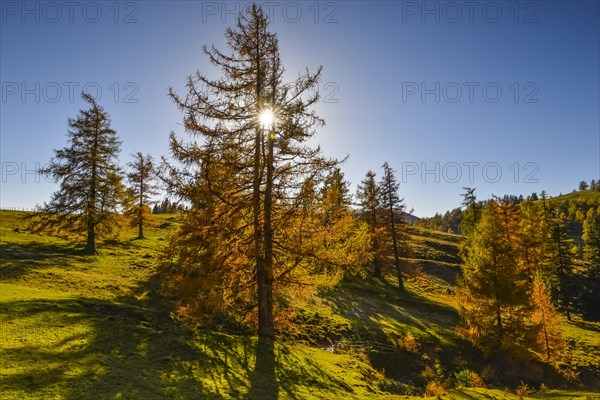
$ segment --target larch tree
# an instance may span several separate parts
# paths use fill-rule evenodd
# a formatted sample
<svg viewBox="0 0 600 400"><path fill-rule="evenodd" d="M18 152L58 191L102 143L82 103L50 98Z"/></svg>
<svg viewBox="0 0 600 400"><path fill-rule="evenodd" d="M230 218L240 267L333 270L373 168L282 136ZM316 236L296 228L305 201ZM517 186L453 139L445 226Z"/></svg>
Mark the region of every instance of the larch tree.
<svg viewBox="0 0 600 400"><path fill-rule="evenodd" d="M143 225L152 221L151 212L149 205L152 196L156 194L156 186L154 181L156 172L152 156L149 154L144 155L140 152L132 155L134 160L127 164L130 169L127 174L127 178L129 183L129 191L134 203L128 210L133 222L138 229L138 239L144 239L143 229Z"/></svg>
<svg viewBox="0 0 600 400"><path fill-rule="evenodd" d="M302 198L307 182L317 188L324 176L337 165L337 161L323 158L319 147L311 147L309 142L324 123L312 108L320 98L316 87L320 79L321 67L313 74L307 70L290 83L282 82L284 70L280 59L278 39L268 28L268 17L259 6L253 4L238 17L236 27L227 29L225 34L229 51L225 53L213 47L204 47L204 52L221 73L220 79L210 79L200 71L188 78L186 95L182 97L170 89L170 96L184 115L184 129L195 139L186 144L171 133L172 157L185 167L167 166L164 175L175 195L192 205L184 218L181 235L174 239L170 250L172 265L178 265L188 272L212 277L210 283L200 284L193 290L200 290L203 296L213 296L215 308L236 307L241 313L252 314L255 306L258 310L258 333L261 338L273 338L275 333L274 318L274 296L285 288L310 276L311 263L305 260L311 253L305 250L306 234L298 231L306 219L302 213L314 210ZM174 279L174 284L187 285Z"/></svg>
<svg viewBox="0 0 600 400"><path fill-rule="evenodd" d="M537 330L536 335L536 344L543 354L545 361L554 362L560 361L564 356L565 346L565 342L561 334L560 320L560 316L553 305L549 291L539 273L534 277L531 295L532 296L533 310L531 318L533 323Z"/></svg>
<svg viewBox="0 0 600 400"><path fill-rule="evenodd" d="M395 172L386 161L382 166L383 170L383 175L379 185L379 190L381 198L381 203L386 212L385 217L392 242L392 248L393 252L394 264L398 281L398 289L404 292L404 282L400 258L400 254L402 243L404 236L403 227L406 223L405 218L405 206L402 198L400 198L398 193L399 187L395 177Z"/></svg>
<svg viewBox="0 0 600 400"><path fill-rule="evenodd" d="M521 240L520 244L521 256L522 261L529 271L532 274L541 272L544 264L545 250L548 234L548 230L541 205L533 201L527 200L519 204L520 213L519 224L519 232Z"/></svg>
<svg viewBox="0 0 600 400"><path fill-rule="evenodd" d="M479 220L468 242L469 250L463 254L464 263L457 293L460 306L461 323L459 331L465 336L486 349L493 351L513 343L517 343L523 332L530 303L528 275L526 269L518 262L516 245L511 239L517 228L512 225L513 218L503 216L504 212L495 200L490 200L483 209ZM514 211L509 208L505 211L510 213Z"/></svg>
<svg viewBox="0 0 600 400"><path fill-rule="evenodd" d="M358 201L359 209L361 218L368 224L371 240L371 246L370 251L372 255L373 269L373 273L376 278L383 278L382 264L380 250L381 221L380 214L381 214L380 189L375 179L376 175L374 171L368 171L365 177L358 186L356 197Z"/></svg>
<svg viewBox="0 0 600 400"><path fill-rule="evenodd" d="M54 151L55 155L48 165L40 170L41 174L51 177L60 184L59 190L53 193L50 201L40 206L34 216L33 228L37 230L51 228L70 231L79 234L85 234L87 238L84 254L96 254L96 239L99 234L113 231L117 225L116 220L124 200L125 191L122 181L122 174L117 161L121 143L115 130L110 127L111 122L108 114L90 94L82 93L82 99L89 104L89 108L80 111L76 119L68 118L68 146Z"/></svg>

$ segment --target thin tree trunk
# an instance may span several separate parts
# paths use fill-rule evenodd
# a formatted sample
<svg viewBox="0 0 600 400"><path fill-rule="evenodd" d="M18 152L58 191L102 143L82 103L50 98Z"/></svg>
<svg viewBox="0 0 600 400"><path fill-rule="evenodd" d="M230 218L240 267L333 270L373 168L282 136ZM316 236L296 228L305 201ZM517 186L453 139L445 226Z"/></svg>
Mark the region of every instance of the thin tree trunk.
<svg viewBox="0 0 600 400"><path fill-rule="evenodd" d="M392 237L394 257L394 262L396 270L398 282L398 288L400 291L404 291L404 286L403 279L400 262L398 249L396 232L395 228L393 207L390 201L389 207L390 215L390 225Z"/></svg>
<svg viewBox="0 0 600 400"><path fill-rule="evenodd" d="M383 278L382 266L378 256L379 246L378 241L376 237L377 219L376 214L377 210L372 208L371 213L371 221L373 240L373 247L374 257L373 261L374 267L374 276L379 279Z"/></svg>
<svg viewBox="0 0 600 400"><path fill-rule="evenodd" d="M547 360L550 360L550 353L549 342L546 324L545 319L545 314L543 308L541 309L542 317L542 321L544 336L546 348Z"/></svg>
<svg viewBox="0 0 600 400"><path fill-rule="evenodd" d="M138 217L138 239L144 239L143 230L143 198L144 194L143 179L143 173L140 173L141 178L140 179L140 194L139 198ZM143 165L142 163L142 169L141 169L143 172Z"/></svg>

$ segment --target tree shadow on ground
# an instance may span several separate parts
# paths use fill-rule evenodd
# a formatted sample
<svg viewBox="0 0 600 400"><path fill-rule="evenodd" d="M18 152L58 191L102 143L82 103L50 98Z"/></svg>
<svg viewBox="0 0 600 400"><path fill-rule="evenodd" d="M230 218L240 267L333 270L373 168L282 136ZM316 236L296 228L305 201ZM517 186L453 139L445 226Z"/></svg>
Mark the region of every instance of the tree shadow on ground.
<svg viewBox="0 0 600 400"><path fill-rule="evenodd" d="M262 399L267 400L275 400L278 398L279 386L276 376L276 370L277 364L275 354L274 341L269 339L259 338L256 348L255 365L254 369L251 373L250 378L250 389L246 398L250 400Z"/></svg>
<svg viewBox="0 0 600 400"><path fill-rule="evenodd" d="M78 254L78 250L74 245L67 243L62 244L56 243L50 243L30 242L25 244L21 243L4 243L0 245L0 257L2 260L2 264L0 268L0 280L14 278L25 274L29 271L44 269L53 266L59 265L67 267L71 264L71 257Z"/></svg>
<svg viewBox="0 0 600 400"><path fill-rule="evenodd" d="M348 394L348 389L340 379L325 372L306 354L293 351L285 344L259 341L254 337L188 329L170 318L168 302L156 294L154 283L144 282L134 294L120 296L111 300L88 297L71 297L67 294L60 298L0 301L0 306L6 318L0 316L1 335L0 360L3 372L0 376L0 390L13 398L60 398L70 400L93 399L142 399L147 400L171 398L184 399L258 399L273 400L282 396L291 399L302 399L297 393L308 388L328 392L332 390Z"/></svg>

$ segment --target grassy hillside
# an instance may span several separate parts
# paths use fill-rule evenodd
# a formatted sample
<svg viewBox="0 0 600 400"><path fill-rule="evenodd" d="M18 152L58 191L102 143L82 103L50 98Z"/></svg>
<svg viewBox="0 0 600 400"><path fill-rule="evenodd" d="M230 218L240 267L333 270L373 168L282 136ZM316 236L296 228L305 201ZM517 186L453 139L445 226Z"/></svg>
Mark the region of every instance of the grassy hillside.
<svg viewBox="0 0 600 400"><path fill-rule="evenodd" d="M258 343L256 338L214 331L188 329L171 319L168 303L157 295L154 274L157 254L169 230L176 224L175 216L161 215L156 227L147 230L148 240L133 240L135 232L121 240L103 243L97 256L82 256L77 251L81 248L62 238L27 233L21 218L25 213L0 211L0 391L2 399L387 399L411 398L403 394L422 395L426 383L434 378L458 385L454 374L468 368L480 374L486 383L503 382L511 389L447 388L444 399L516 399L513 385L539 365L506 365L497 360L488 360L454 332L458 317L452 291L459 268L455 235L416 229L411 234L415 245L410 259L406 259L408 293L399 295L392 279L387 282L373 280L351 281L324 292L307 304L295 330L284 331L274 348ZM577 386L583 384L590 390L598 390L600 355L600 325L579 320L563 325L570 344L572 369L579 374L579 381L569 381L549 371L538 371L540 380L528 397L552 399L566 398L581 399L600 397ZM541 382L554 389L538 390Z"/></svg>

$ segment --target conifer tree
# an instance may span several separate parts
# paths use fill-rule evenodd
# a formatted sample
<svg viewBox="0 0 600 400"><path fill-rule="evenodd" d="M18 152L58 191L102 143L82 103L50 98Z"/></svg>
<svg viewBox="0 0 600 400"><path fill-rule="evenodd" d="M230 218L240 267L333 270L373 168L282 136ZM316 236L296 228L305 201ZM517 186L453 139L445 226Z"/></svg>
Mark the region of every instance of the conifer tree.
<svg viewBox="0 0 600 400"><path fill-rule="evenodd" d="M584 270L585 282L582 295L582 310L585 317L596 320L600 320L600 309L598 306L598 300L600 297L600 214L598 214L599 209L590 208L587 212L583 227L583 233L582 238L584 242Z"/></svg>
<svg viewBox="0 0 600 400"><path fill-rule="evenodd" d="M60 183L60 189L53 193L50 201L39 207L34 217L33 230L54 228L87 235L84 253L93 255L96 251L96 239L99 234L113 231L117 225L116 218L124 199L124 188L122 182L122 174L117 162L121 144L115 130L111 128L109 115L90 94L82 93L81 98L89 104L89 108L80 111L76 119L68 118L68 146L54 151L55 155L48 165L40 170L41 174L51 177Z"/></svg>
<svg viewBox="0 0 600 400"><path fill-rule="evenodd" d="M395 176L395 172L386 161L382 166L384 172L381 180L379 184L379 190L381 198L381 203L386 211L385 216L392 242L393 256L398 282L398 287L400 291L404 291L404 282L400 258L401 242L403 238L403 227L406 223L404 218L405 214L405 206L403 203L403 199L399 197L398 193L399 185L396 180Z"/></svg>
<svg viewBox="0 0 600 400"><path fill-rule="evenodd" d="M368 171L365 177L358 186L356 195L360 208L360 214L363 220L368 224L371 240L371 247L370 251L372 255L373 263L373 273L376 278L383 278L383 274L380 251L381 237L381 208L380 189L375 179L376 175L374 171Z"/></svg>
<svg viewBox="0 0 600 400"><path fill-rule="evenodd" d="M526 269L521 266L517 258L517 247L511 238L517 229L512 222L514 218L503 216L505 212L514 212L509 208L503 211L495 200L490 200L483 209L481 216L468 242L469 250L463 254L464 260L463 273L460 281L458 294L462 321L460 331L464 335L488 350L496 350L518 341L524 331L529 304L529 289Z"/></svg>
<svg viewBox="0 0 600 400"><path fill-rule="evenodd" d="M547 246L545 272L546 279L559 310L563 311L570 321L572 304L571 287L573 264L573 257L571 253L573 242L568 235L565 226L565 217L562 213L550 218L549 227L550 234Z"/></svg>
<svg viewBox="0 0 600 400"><path fill-rule="evenodd" d="M138 239L144 239L143 228L144 223L152 221L150 213L149 203L152 195L156 195L156 187L154 183L155 169L152 156L149 154L144 155L140 152L133 155L134 160L128 163L130 170L127 174L129 185L129 190L135 204L129 208L128 213L133 217L132 220L138 228Z"/></svg>
<svg viewBox="0 0 600 400"><path fill-rule="evenodd" d="M274 290L284 291L286 286L309 276L311 263L304 260L315 253L308 250L310 239L297 229L312 217L301 214L315 209L301 198L306 182L318 187L324 176L337 165L337 161L324 159L318 147L310 147L308 142L324 122L312 109L319 98L318 90L314 90L320 78L321 67L315 73L305 72L290 84L282 81L284 70L280 59L278 39L268 28L268 17L258 5L253 4L238 18L236 28L228 28L225 34L229 51L225 53L213 47L203 49L211 62L220 69L222 76L214 80L199 72L187 80L188 93L182 97L171 90L169 94L184 115L184 128L195 139L187 144L171 135L171 153L186 168L166 167L166 178L176 195L192 204L182 228L185 234L173 239L172 259L183 268L214 277L216 293L211 294L209 287L195 288L207 296L215 296L215 305L236 305L241 313L252 314L253 304L258 308L258 335L263 338L274 338ZM200 244L195 238L198 234L206 240ZM200 264L193 253L201 254L203 259ZM271 122L259 116L272 115ZM303 269L303 274L293 274L298 269ZM225 299L217 300L221 294Z"/></svg>
<svg viewBox="0 0 600 400"><path fill-rule="evenodd" d="M537 329L536 340L537 347L540 348L545 356L545 360L556 362L562 359L564 355L565 343L560 330L560 317L553 305L550 294L540 275L536 273L533 283L532 296L532 300L534 308L532 315L532 321Z"/></svg>

